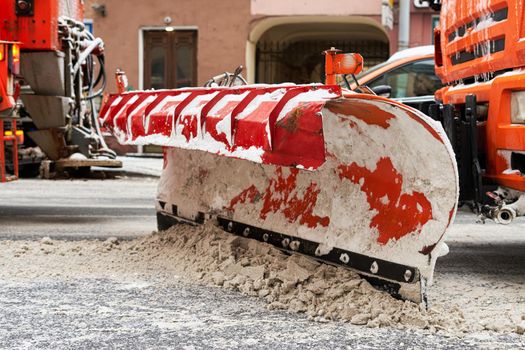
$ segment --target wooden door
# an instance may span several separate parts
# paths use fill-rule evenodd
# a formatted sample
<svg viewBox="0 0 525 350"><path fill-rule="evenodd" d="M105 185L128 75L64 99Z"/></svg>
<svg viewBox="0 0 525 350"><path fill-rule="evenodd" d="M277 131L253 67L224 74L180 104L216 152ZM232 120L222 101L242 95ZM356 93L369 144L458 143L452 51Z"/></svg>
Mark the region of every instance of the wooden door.
<svg viewBox="0 0 525 350"><path fill-rule="evenodd" d="M196 57L197 31L177 31L153 30L144 32L144 89L168 89L192 86L196 86L197 82L196 65Z"/></svg>
<svg viewBox="0 0 525 350"><path fill-rule="evenodd" d="M197 85L196 63L197 47L197 32L193 30L179 31L152 30L144 32L144 89L172 89ZM148 153L162 153L162 147L148 145L143 147L143 152Z"/></svg>

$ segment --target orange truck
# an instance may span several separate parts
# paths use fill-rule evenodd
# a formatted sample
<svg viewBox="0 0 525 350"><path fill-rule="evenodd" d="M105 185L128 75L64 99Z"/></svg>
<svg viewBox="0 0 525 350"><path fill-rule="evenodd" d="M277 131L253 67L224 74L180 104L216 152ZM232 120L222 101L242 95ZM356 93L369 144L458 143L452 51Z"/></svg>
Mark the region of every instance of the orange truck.
<svg viewBox="0 0 525 350"><path fill-rule="evenodd" d="M10 116L15 105L14 94L14 75L19 68L19 51L18 47L15 43L7 41L0 41L0 117L5 117Z"/></svg>
<svg viewBox="0 0 525 350"><path fill-rule="evenodd" d="M517 217L525 215L525 2L521 0L490 0L482 1L462 0L434 1L432 6L441 12L439 25L435 30L435 71L446 86L436 92L437 104L431 108L431 116L441 122L450 139L456 155L460 177L460 201L473 204L483 220L489 218L506 225Z"/></svg>
<svg viewBox="0 0 525 350"><path fill-rule="evenodd" d="M0 41L0 182L4 182L18 178L18 143L23 141L23 134L17 129L16 125L17 121L13 116L13 111L16 103L15 80L14 75L19 73L20 53L19 47L16 42ZM10 154L9 161L12 170L12 175L7 175L7 159L6 154ZM5 152L8 148L9 152Z"/></svg>
<svg viewBox="0 0 525 350"><path fill-rule="evenodd" d="M102 39L95 37L83 23L84 0L0 0L0 39L18 43L12 47L17 49L15 58L16 64L16 71L6 78L5 63L1 62L0 83L0 90L3 99L0 109L8 110L15 101L10 90L14 79L22 84L16 110L19 116L19 124L26 135L24 147L19 150L19 160L23 161L34 153L44 154L56 168L86 169L92 166L121 167L121 162L115 159L116 155L106 144L99 125L95 100L102 95L105 84L104 55L104 45ZM36 145L42 151L27 152L29 147L36 149Z"/></svg>

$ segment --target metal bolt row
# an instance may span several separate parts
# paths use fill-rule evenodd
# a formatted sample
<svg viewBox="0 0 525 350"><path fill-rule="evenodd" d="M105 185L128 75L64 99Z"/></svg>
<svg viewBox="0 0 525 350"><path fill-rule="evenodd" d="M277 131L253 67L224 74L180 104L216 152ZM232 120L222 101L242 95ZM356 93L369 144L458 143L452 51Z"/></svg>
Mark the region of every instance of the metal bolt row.
<svg viewBox="0 0 525 350"><path fill-rule="evenodd" d="M289 248L294 251L298 250L300 246L300 241L292 241L288 238L284 238L281 243L284 248ZM370 272L373 274L377 274L379 270L379 265L375 260L370 267ZM343 264L348 264L350 260L348 253L342 253L339 259ZM404 278L407 282L411 279L412 275L412 271L406 270L404 274ZM247 238L250 234L250 228L246 227L243 231L243 236ZM264 233L262 237L264 242L267 242L269 239L269 233ZM232 232L234 223L230 221L227 227L228 231ZM315 252L315 256L321 256L321 250L319 246Z"/></svg>

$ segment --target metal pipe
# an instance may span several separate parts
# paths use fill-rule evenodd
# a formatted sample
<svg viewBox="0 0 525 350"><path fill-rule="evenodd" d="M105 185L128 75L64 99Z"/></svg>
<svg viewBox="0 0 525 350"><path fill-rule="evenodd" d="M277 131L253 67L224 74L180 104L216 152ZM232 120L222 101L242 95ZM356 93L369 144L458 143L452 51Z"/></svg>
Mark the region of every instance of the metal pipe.
<svg viewBox="0 0 525 350"><path fill-rule="evenodd" d="M398 46L398 50L406 49L409 47L410 37L410 9L411 5L410 0L399 0L399 27Z"/></svg>

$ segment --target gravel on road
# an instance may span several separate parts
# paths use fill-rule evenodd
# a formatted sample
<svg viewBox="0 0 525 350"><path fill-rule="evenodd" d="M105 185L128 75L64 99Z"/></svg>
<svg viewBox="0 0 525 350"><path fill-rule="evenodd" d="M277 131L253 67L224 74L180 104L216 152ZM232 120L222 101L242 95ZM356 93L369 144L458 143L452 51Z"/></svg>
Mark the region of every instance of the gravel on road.
<svg viewBox="0 0 525 350"><path fill-rule="evenodd" d="M0 348L54 348L89 349L93 348L262 349L345 349L350 348L435 349L525 349L525 335L519 334L525 314L525 234L525 219L508 226L476 224L472 213L460 212L448 238L450 253L437 261L434 285L429 288L430 312L410 306L405 307L422 317L411 321L396 319L395 313L386 312L385 325L378 321L377 308L372 308L374 303L391 310L404 310L387 295L382 296L371 291L353 275L323 270L322 274L343 277L357 286L354 293L365 299L373 295L373 303L360 303L365 308L347 318L341 317L344 304L326 311L330 300L316 293L316 307L310 309L292 301L303 296L291 293L289 281L284 281L288 268L306 267L300 260L258 249L248 255L247 249L239 253L232 241L218 249L191 250L199 244L189 244L187 236L199 232L186 229L175 229L167 233L151 233L155 228L154 208L155 182L148 178L119 180L51 181L25 180L0 188L0 194L13 200L0 206ZM264 256L271 256L262 273L270 293L255 291L253 279L238 277L247 271L259 276ZM316 266L300 284L305 289L321 275ZM339 286L333 278L327 291L336 292ZM452 320L436 323L434 318L446 316ZM281 273L269 276L275 267Z"/></svg>

